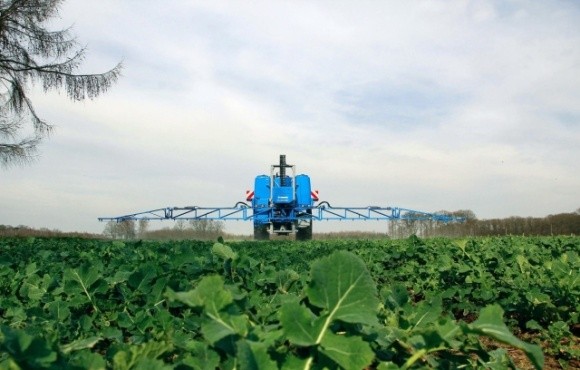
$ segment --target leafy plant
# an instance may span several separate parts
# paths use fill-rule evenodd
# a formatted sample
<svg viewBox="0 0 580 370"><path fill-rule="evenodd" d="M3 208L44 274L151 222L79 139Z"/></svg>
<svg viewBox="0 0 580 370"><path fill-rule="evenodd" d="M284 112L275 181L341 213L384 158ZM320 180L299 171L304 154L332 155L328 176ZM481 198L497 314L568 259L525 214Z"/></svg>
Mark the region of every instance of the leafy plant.
<svg viewBox="0 0 580 370"><path fill-rule="evenodd" d="M563 365L576 366L578 306L580 295L580 237L529 238L511 237L460 240L410 238L406 240L336 241L293 243L284 241L219 243L191 241L165 242L118 242L63 238L0 238L0 368L53 368L66 369L143 368L145 360L150 368L237 369L322 369L507 368L516 367L505 347L520 348L537 368L543 364L540 347L526 343L511 333L518 332L544 346L545 353Z"/></svg>
<svg viewBox="0 0 580 370"><path fill-rule="evenodd" d="M376 325L379 304L375 285L363 262L352 253L341 251L314 262L311 269L311 281L306 290L307 301L318 310L316 314L305 305L301 305L296 301L286 303L281 309L280 320L286 336L293 345L310 348L303 369L311 369L313 362L324 355L345 369L364 369L374 360L374 354L369 343L365 342L355 330L349 333L333 331L332 326L337 322L352 324Z"/></svg>

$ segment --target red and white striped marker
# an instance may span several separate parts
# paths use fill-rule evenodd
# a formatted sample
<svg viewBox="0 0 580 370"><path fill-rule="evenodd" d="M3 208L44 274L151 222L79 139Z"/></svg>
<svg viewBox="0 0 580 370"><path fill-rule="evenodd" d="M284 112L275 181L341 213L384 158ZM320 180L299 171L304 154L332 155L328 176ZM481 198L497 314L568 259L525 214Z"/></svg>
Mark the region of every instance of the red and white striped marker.
<svg viewBox="0 0 580 370"><path fill-rule="evenodd" d="M311 196L313 201L317 201L319 200L318 193L319 195L319 191L318 190L315 190L311 191Z"/></svg>
<svg viewBox="0 0 580 370"><path fill-rule="evenodd" d="M246 190L246 199L247 201L251 201L253 199L254 195L254 191Z"/></svg>

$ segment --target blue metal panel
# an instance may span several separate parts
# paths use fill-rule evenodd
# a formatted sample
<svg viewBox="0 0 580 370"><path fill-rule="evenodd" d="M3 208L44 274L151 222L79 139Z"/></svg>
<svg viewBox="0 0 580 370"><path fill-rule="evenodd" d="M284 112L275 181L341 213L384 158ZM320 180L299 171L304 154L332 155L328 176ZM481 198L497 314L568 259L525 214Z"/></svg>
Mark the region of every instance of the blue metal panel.
<svg viewBox="0 0 580 370"><path fill-rule="evenodd" d="M265 175L260 175L255 178L254 194L253 203L254 208L257 207L261 207L268 206L270 195L270 178Z"/></svg>
<svg viewBox="0 0 580 370"><path fill-rule="evenodd" d="M264 224L269 222L270 214L269 210L270 192L270 177L265 175L260 175L255 178L254 197L252 201L252 205L254 209L254 224Z"/></svg>
<svg viewBox="0 0 580 370"><path fill-rule="evenodd" d="M285 185L281 187L281 177L274 177L274 186L272 194L272 202L275 204L291 204L294 200L294 189L292 183L293 179L289 176L285 176Z"/></svg>
<svg viewBox="0 0 580 370"><path fill-rule="evenodd" d="M311 194L311 185L309 176L302 174L296 176L296 198L298 207L309 207L313 205Z"/></svg>

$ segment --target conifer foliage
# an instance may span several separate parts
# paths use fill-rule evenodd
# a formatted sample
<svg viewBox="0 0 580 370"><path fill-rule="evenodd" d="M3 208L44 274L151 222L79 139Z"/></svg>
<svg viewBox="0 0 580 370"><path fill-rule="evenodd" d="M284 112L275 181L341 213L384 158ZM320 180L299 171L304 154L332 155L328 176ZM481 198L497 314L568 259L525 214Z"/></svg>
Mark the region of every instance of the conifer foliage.
<svg viewBox="0 0 580 370"><path fill-rule="evenodd" d="M47 28L47 22L57 16L64 0L0 0L0 167L29 162L32 158L42 140L50 134L52 126L38 115L28 94L28 89L33 85L40 85L46 93L51 90L65 91L70 100L76 101L95 98L109 89L119 78L122 67L120 63L108 71L100 74L77 74L85 55L86 49L79 44L70 29L52 31Z"/></svg>

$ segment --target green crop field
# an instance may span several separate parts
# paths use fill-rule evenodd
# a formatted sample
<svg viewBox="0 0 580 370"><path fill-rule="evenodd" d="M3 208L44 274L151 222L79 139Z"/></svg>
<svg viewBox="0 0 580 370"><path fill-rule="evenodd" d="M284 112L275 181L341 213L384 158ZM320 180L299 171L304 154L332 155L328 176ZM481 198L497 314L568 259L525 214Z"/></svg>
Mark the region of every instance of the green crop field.
<svg viewBox="0 0 580 370"><path fill-rule="evenodd" d="M0 238L0 369L408 369L431 368L446 369L579 368L578 314L580 307L580 237L508 237L497 238L375 240L371 241L249 242L179 242L115 241L62 238Z"/></svg>

